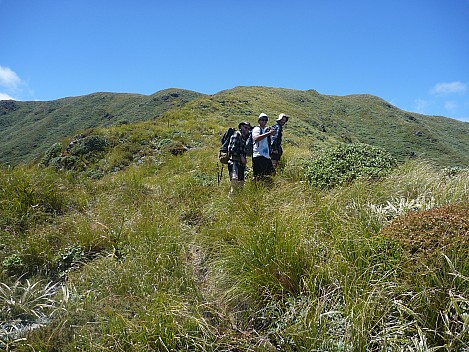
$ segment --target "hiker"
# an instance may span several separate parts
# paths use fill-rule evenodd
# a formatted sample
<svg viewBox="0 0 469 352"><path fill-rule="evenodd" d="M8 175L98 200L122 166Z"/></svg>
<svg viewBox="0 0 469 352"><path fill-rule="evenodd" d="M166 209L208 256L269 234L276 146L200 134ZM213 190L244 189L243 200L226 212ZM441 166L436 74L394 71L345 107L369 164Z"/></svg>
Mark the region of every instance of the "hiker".
<svg viewBox="0 0 469 352"><path fill-rule="evenodd" d="M265 129L268 121L268 117L265 113L261 113L258 118L258 126L256 126L252 129L253 147L253 154L252 163L254 180L258 180L263 179L267 176L274 174L274 171L270 157L270 136L275 132L271 129Z"/></svg>
<svg viewBox="0 0 469 352"><path fill-rule="evenodd" d="M230 139L228 148L229 156L228 167L230 179L231 184L230 195L232 195L238 190L244 186L244 178L246 163L246 159L245 142L248 137L250 132L252 128L249 122L242 122L238 124L239 131L234 132Z"/></svg>
<svg viewBox="0 0 469 352"><path fill-rule="evenodd" d="M274 132L271 137L271 147L270 154L274 170L276 170L280 159L283 153L283 150L281 145L282 141L282 133L283 127L289 118L285 113L281 113L276 120L277 123L271 127Z"/></svg>

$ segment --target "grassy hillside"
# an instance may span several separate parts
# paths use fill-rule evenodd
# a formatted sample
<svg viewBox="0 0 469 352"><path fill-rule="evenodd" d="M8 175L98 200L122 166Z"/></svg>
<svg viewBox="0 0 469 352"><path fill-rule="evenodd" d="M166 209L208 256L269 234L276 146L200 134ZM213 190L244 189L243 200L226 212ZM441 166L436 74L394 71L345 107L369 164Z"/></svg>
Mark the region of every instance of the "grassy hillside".
<svg viewBox="0 0 469 352"><path fill-rule="evenodd" d="M368 95L355 95L342 97L322 95L313 90L305 91L259 87L238 87L209 96L182 90L165 90L150 96L125 94L98 93L80 97L62 99L50 102L2 102L0 106L0 163L14 163L35 159L53 143L62 141L65 136L70 137L88 128L143 121L162 117L166 122L174 118L190 116L201 122L215 118L223 129L242 120L250 120L254 125L260 112L266 112L273 120L281 111L293 116L288 126L289 134L286 143L306 146L313 151L340 141L348 143L362 142L386 149L402 161L413 155L423 156L441 166L469 166L469 124L442 117L420 115L403 111L376 97Z"/></svg>
<svg viewBox="0 0 469 352"><path fill-rule="evenodd" d="M426 351L467 351L469 347L469 188L469 171L460 168L444 169L422 158L407 160L407 149L402 149L401 162L380 177L365 177L327 188L314 187L305 171L318 159L343 141L361 142L371 134L352 130L352 118L329 118L365 99L376 114L394 110L375 97L326 97L313 91L303 92L252 87L242 87L209 96L202 96L147 121L86 130L68 154L65 143L47 151L43 164L0 168L0 349L8 351ZM270 184L254 184L248 179L244 189L230 199L226 168L219 186L217 180L217 141L226 127L246 118L253 123L260 110L272 115L284 110L292 116L285 130L285 152L279 172ZM430 131L467 127L448 119L434 118L435 126L427 125L429 117L412 115L416 120L393 122L403 136L409 125L428 126L421 137ZM374 114L368 113L361 118L372 124ZM392 115L396 121L406 113L398 111Z"/></svg>
<svg viewBox="0 0 469 352"><path fill-rule="evenodd" d="M202 95L199 93L178 89L167 89L148 96L133 94L98 93L77 97L66 98L53 101L37 102L0 101L0 163L10 163L15 164L19 162L31 161L46 150L52 143L61 141L64 137L70 137L82 130L95 127L102 127L152 119L166 111L182 105Z"/></svg>
<svg viewBox="0 0 469 352"><path fill-rule="evenodd" d="M214 113L227 118L231 121L246 119L254 123L259 112L264 111L273 119L281 112L285 112L294 118L288 123L289 137L288 143L308 145L311 150L340 141L348 143L353 142L362 142L386 149L401 161L413 155L423 156L441 166L469 166L469 124L442 117L420 115L403 111L376 97L368 95L355 95L342 97L321 95L315 91L300 91L284 89L272 89L261 87L240 87L222 92L210 97L204 97L194 101L192 105L198 104L203 113Z"/></svg>

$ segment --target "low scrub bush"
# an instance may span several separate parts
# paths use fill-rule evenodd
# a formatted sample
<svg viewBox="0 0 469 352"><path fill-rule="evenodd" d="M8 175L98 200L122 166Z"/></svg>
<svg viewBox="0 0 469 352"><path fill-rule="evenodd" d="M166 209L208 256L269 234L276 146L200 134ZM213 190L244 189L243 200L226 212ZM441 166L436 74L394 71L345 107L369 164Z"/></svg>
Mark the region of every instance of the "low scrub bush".
<svg viewBox="0 0 469 352"><path fill-rule="evenodd" d="M350 182L358 178L375 178L385 176L396 164L396 160L386 151L370 145L358 143L359 144L340 144L324 150L316 157L306 161L304 165L305 177L308 182L315 186L322 187L332 187Z"/></svg>
<svg viewBox="0 0 469 352"><path fill-rule="evenodd" d="M15 253L3 259L2 264L3 270L10 276L15 276L13 275L20 276L24 273L25 269L25 265L21 257L16 253Z"/></svg>
<svg viewBox="0 0 469 352"><path fill-rule="evenodd" d="M107 140L104 137L96 135L91 135L84 138L80 140L72 147L70 151L72 155L82 155L87 154L92 152L105 150L108 144Z"/></svg>
<svg viewBox="0 0 469 352"><path fill-rule="evenodd" d="M468 346L467 334L468 330L469 298L467 289L469 265L469 203L464 202L459 204L452 204L422 212L412 212L395 220L381 231L382 235L399 241L403 249L401 278L407 285L409 292L403 302L412 308L412 316L420 325L432 327L433 333L429 339L432 345L445 345L450 350L465 350L460 348Z"/></svg>
<svg viewBox="0 0 469 352"><path fill-rule="evenodd" d="M397 218L388 226L384 228L380 233L385 236L399 241L402 245L412 263L412 268L414 271L417 267L430 269L432 261L439 257L442 252L453 252L460 249L469 255L469 202L462 202L464 203L448 205L422 212L411 212L404 216Z"/></svg>
<svg viewBox="0 0 469 352"><path fill-rule="evenodd" d="M51 166L58 170L71 170L75 168L78 163L78 158L75 156L60 156L50 159L47 165Z"/></svg>
<svg viewBox="0 0 469 352"><path fill-rule="evenodd" d="M54 143L46 152L44 156L41 160L41 165L48 166L51 160L60 156L62 152L62 147L61 143Z"/></svg>

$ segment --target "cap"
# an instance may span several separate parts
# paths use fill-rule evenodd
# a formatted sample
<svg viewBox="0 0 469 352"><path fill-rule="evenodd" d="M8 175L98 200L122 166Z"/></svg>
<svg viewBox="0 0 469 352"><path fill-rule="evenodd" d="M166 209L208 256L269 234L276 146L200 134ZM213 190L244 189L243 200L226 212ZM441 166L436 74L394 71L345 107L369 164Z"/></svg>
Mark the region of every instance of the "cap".
<svg viewBox="0 0 469 352"><path fill-rule="evenodd" d="M278 115L280 116L275 120L278 121L283 120L281 119L285 117L285 120L288 121L289 117L290 116L285 115L287 114L282 113Z"/></svg>
<svg viewBox="0 0 469 352"><path fill-rule="evenodd" d="M246 125L251 131L252 127L250 123L246 121L242 122L240 122L238 126L238 127L240 130L242 125Z"/></svg>
<svg viewBox="0 0 469 352"><path fill-rule="evenodd" d="M268 119L268 117L265 113L261 113L258 118L258 120L262 118L264 118Z"/></svg>

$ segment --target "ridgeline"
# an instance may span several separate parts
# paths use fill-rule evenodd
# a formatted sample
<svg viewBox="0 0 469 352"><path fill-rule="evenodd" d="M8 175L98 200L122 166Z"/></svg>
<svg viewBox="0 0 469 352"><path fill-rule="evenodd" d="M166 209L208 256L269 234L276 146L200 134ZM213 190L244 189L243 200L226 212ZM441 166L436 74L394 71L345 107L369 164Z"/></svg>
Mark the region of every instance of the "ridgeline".
<svg viewBox="0 0 469 352"><path fill-rule="evenodd" d="M135 94L99 93L44 102L0 101L0 164L14 164L38 160L53 143L60 142L66 144L74 135L93 128L104 128L124 124L129 125L144 121L171 123L171 119L193 119L196 125L215 119L221 127L213 130L213 142L217 141L221 132L227 127L236 125L241 119L255 123L260 112L267 112L272 122L281 111L293 116L288 126L288 137L285 143L315 150L338 142L353 143L365 143L385 149L400 161L416 156L426 158L441 167L457 166L466 168L469 164L469 124L440 116L428 116L404 111L377 97L369 95L332 96L320 94L313 90L304 91L262 87L238 87L210 95L179 89L167 89L148 96ZM193 131L178 131L189 134Z"/></svg>

